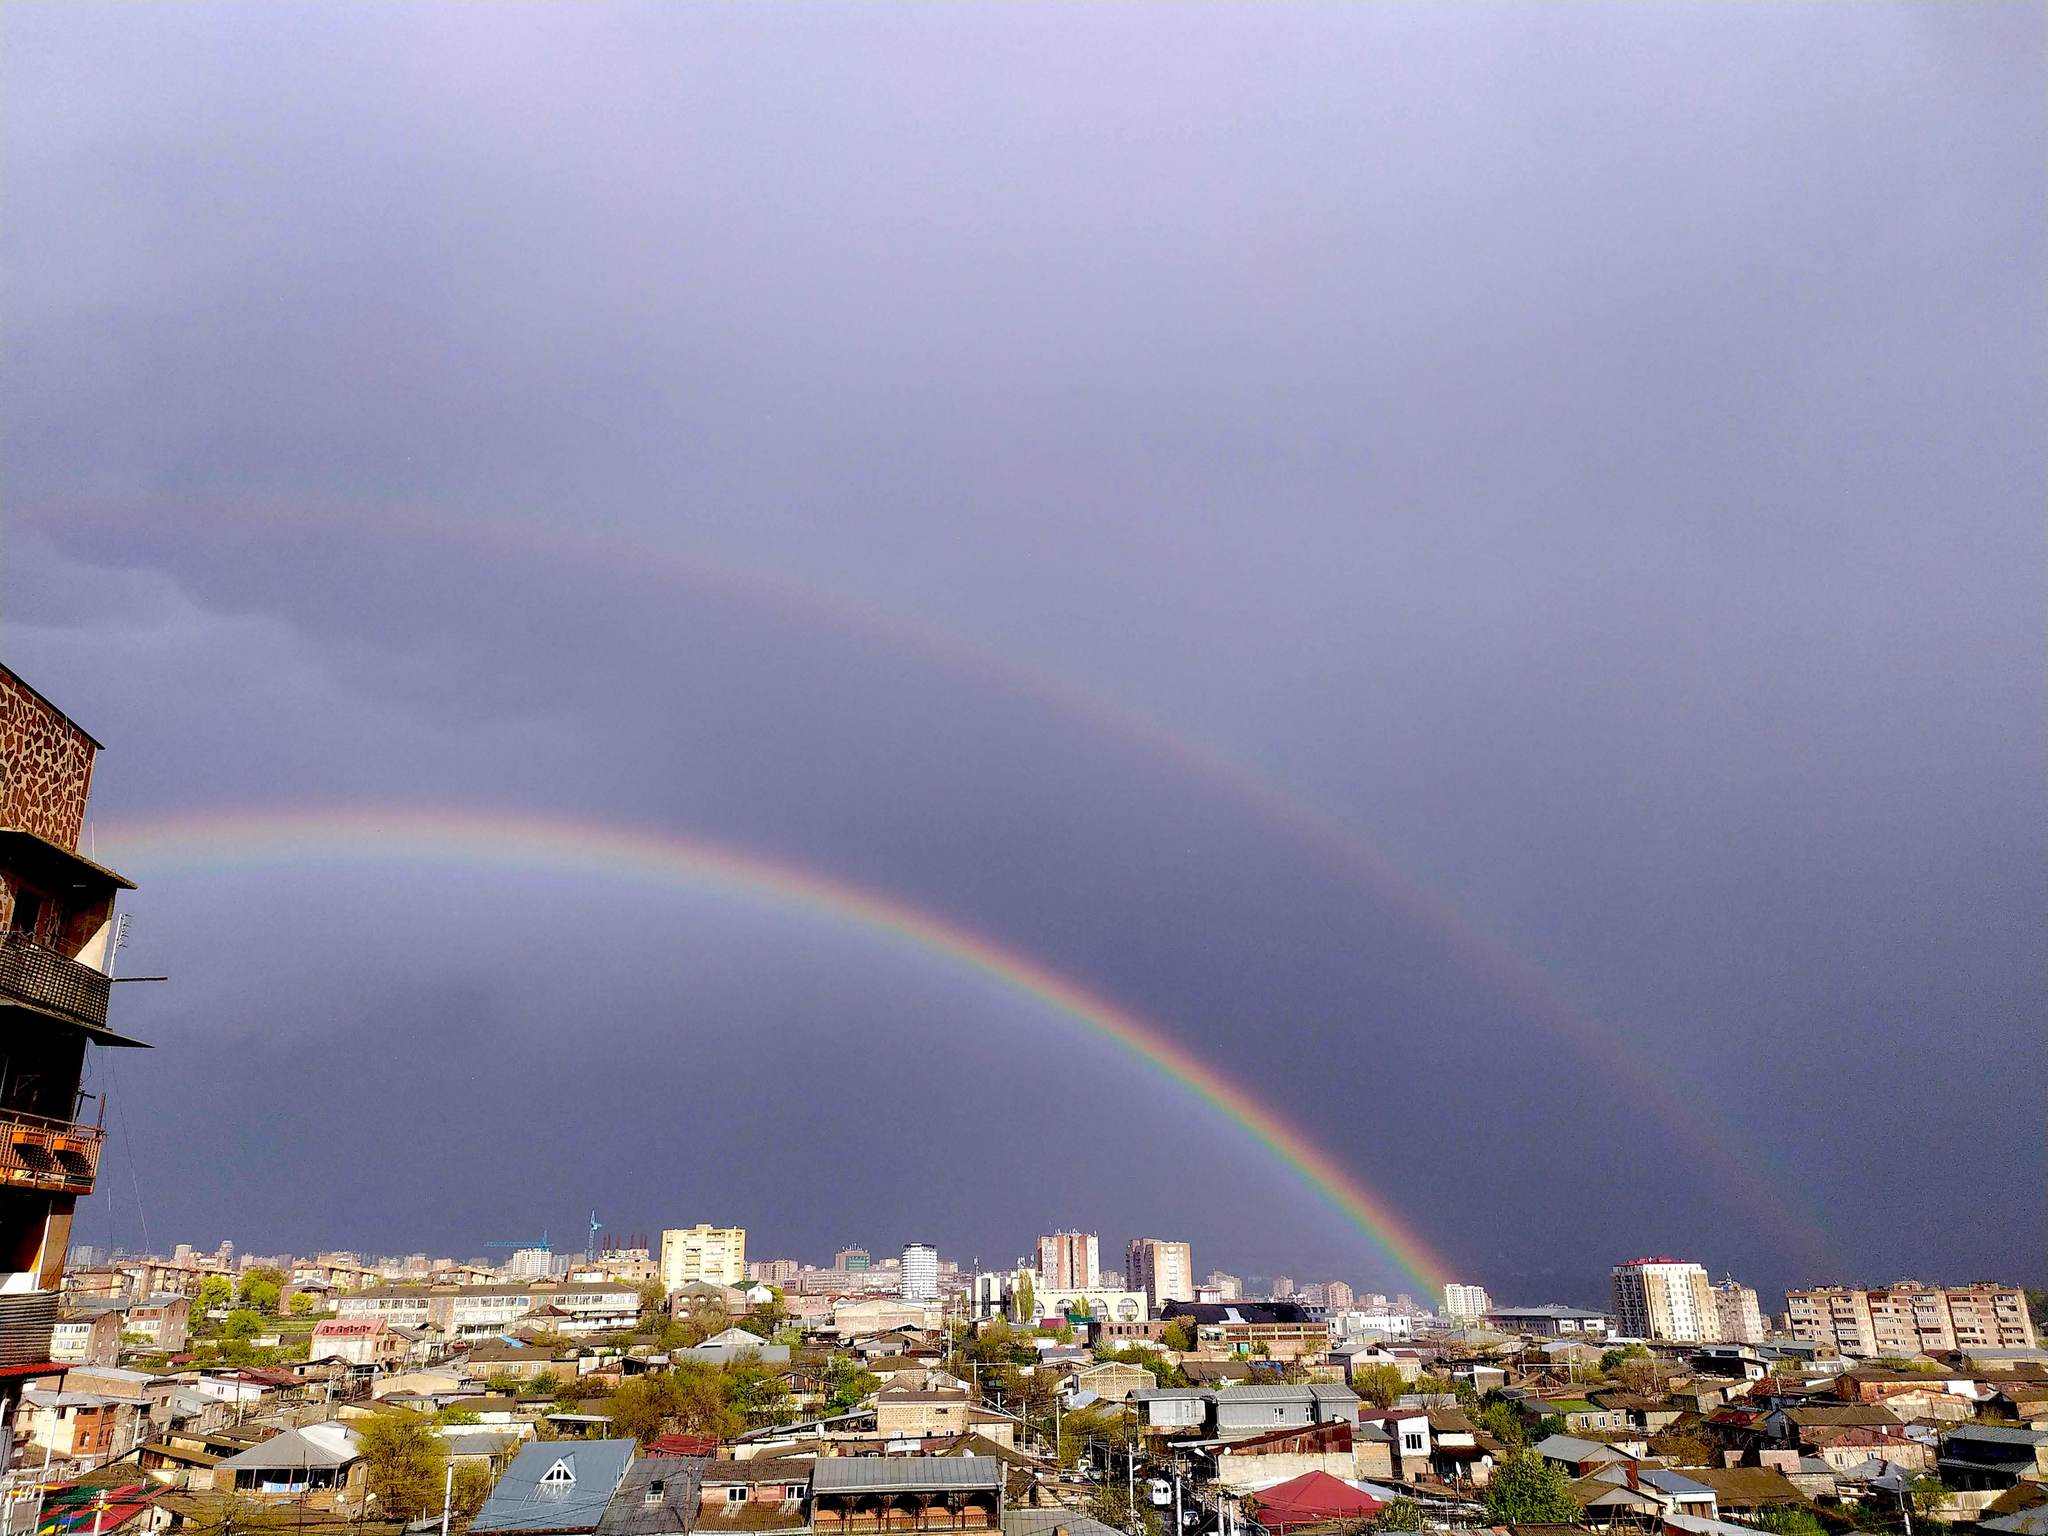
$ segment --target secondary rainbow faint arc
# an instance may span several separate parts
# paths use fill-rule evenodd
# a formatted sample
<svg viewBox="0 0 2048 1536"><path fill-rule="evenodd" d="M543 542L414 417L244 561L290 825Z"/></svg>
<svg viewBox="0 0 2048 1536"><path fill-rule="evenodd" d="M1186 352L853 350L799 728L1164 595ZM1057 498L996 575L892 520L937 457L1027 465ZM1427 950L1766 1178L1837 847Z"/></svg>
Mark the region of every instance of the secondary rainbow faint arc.
<svg viewBox="0 0 2048 1536"><path fill-rule="evenodd" d="M1255 766L1088 685L1002 653L956 631L761 568L623 539L586 526L567 530L531 522L453 518L434 505L331 508L301 497L284 506L257 497L212 506L227 518L283 525L310 522L380 531L394 537L436 539L498 553L599 565L629 579L668 580L761 603L829 631L866 635L1025 698L1166 761L1231 795L1404 912L1458 960L1484 975L1646 1104L1674 1138L1689 1144L1722 1188L1737 1198L1794 1253L1825 1270L1831 1261L1819 1221L1796 1211L1770 1179L1735 1151L1735 1132L1716 1126L1620 1028L1594 1018L1538 967L1453 902L1398 865L1358 828Z"/></svg>
<svg viewBox="0 0 2048 1536"><path fill-rule="evenodd" d="M1280 1114L1181 1045L1164 1028L1015 949L898 898L789 861L661 830L574 819L487 815L465 810L306 809L297 811L215 813L105 828L105 844L114 866L134 875L312 863L422 863L568 872L735 896L892 939L982 976L1085 1028L1210 1105L1289 1167L1430 1294L1438 1291L1450 1269L1380 1196Z"/></svg>

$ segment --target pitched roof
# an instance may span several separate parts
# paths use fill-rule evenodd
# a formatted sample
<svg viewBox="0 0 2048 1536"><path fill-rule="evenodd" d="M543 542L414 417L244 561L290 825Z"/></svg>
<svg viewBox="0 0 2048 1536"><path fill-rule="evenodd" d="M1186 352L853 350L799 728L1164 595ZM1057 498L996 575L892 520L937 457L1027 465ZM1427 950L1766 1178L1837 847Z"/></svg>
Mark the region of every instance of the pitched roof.
<svg viewBox="0 0 2048 1536"><path fill-rule="evenodd" d="M354 1431L337 1422L287 1430L220 1462L218 1468L231 1471L288 1468L337 1468L351 1465L360 1458Z"/></svg>
<svg viewBox="0 0 2048 1536"><path fill-rule="evenodd" d="M587 1440L583 1441L535 1441L522 1447L471 1524L471 1531L584 1532L595 1530L632 1462L636 1443L631 1440Z"/></svg>
<svg viewBox="0 0 2048 1536"><path fill-rule="evenodd" d="M1255 1495L1258 1523L1271 1531L1341 1519L1365 1519L1377 1514L1383 1503L1326 1472L1314 1470L1265 1489Z"/></svg>
<svg viewBox="0 0 2048 1536"><path fill-rule="evenodd" d="M1003 1485L1002 1463L991 1457L966 1456L962 1457L834 1457L817 1460L812 1469L813 1493L869 1492L996 1489Z"/></svg>

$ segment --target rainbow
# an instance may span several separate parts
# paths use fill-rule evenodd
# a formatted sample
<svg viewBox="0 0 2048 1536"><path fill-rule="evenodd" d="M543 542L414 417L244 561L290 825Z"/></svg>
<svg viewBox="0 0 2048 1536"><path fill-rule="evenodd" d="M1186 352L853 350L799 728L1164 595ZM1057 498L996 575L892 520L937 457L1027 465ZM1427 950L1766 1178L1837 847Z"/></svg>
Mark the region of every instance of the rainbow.
<svg viewBox="0 0 2048 1536"><path fill-rule="evenodd" d="M286 526L314 521L507 558L600 568L622 580L672 583L754 604L830 634L859 636L910 653L1017 697L1159 761L1247 808L1424 931L1459 965L1488 981L1656 1119L1718 1187L1815 1273L1842 1266L1825 1240L1826 1224L1811 1212L1799 1213L1786 1195L1798 1181L1768 1168L1737 1130L1712 1119L1696 1094L1679 1085L1623 1027L1597 1017L1557 981L1455 901L1407 871L1351 822L1229 752L1083 683L998 651L942 626L772 571L692 551L664 549L583 526L568 530L523 520L457 519L435 506L314 505L302 496L283 504L255 496L210 509L227 520ZM70 507L64 522L88 515L115 516L104 509Z"/></svg>
<svg viewBox="0 0 2048 1536"><path fill-rule="evenodd" d="M102 828L108 858L125 873L147 877L279 865L416 863L577 874L708 893L856 930L902 945L988 980L1107 1043L1206 1104L1298 1176L1430 1296L1438 1292L1450 1269L1377 1193L1279 1113L1178 1043L1165 1029L1029 956L900 899L785 860L660 830L581 820L446 809L320 808L269 812L231 811Z"/></svg>

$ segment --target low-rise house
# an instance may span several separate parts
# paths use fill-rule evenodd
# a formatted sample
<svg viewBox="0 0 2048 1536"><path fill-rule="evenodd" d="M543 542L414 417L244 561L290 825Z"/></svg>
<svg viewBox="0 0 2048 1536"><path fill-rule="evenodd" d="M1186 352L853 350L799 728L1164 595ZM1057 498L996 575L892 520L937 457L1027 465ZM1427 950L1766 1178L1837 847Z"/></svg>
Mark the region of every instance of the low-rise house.
<svg viewBox="0 0 2048 1536"><path fill-rule="evenodd" d="M298 1498L318 1494L359 1504L367 1474L355 1432L342 1423L327 1422L286 1430L219 1462L214 1468L213 1487L252 1496Z"/></svg>
<svg viewBox="0 0 2048 1536"><path fill-rule="evenodd" d="M706 1338L699 1345L680 1348L671 1352L672 1360L697 1360L715 1364L723 1364L746 1357L765 1363L786 1364L792 1359L789 1345L772 1343L748 1330L734 1326Z"/></svg>
<svg viewBox="0 0 2048 1536"><path fill-rule="evenodd" d="M681 1536L695 1528L699 1511L700 1488L699 1479L706 1457L650 1453L634 1457L596 1527L596 1536Z"/></svg>
<svg viewBox="0 0 2048 1536"><path fill-rule="evenodd" d="M380 1318L358 1319L325 1319L315 1325L309 1341L309 1360L339 1360L357 1367L387 1368L401 1363L407 1355L408 1343L397 1328Z"/></svg>
<svg viewBox="0 0 2048 1536"><path fill-rule="evenodd" d="M1131 1396L1141 1427L1149 1433L1173 1436L1199 1435L1207 1430L1214 1393L1202 1387L1141 1389Z"/></svg>
<svg viewBox="0 0 2048 1536"><path fill-rule="evenodd" d="M1218 1437L1229 1438L1263 1433L1278 1428L1293 1428L1338 1421L1356 1424L1360 1405L1358 1397L1349 1387L1330 1383L1312 1383L1300 1385L1274 1384L1231 1385L1211 1393L1213 1430Z"/></svg>
<svg viewBox="0 0 2048 1536"><path fill-rule="evenodd" d="M1136 1392L1156 1389L1159 1383L1154 1373L1144 1367L1129 1363L1111 1361L1084 1366L1072 1372L1062 1384L1069 1402L1079 1394L1088 1394L1097 1400L1118 1403L1127 1402Z"/></svg>
<svg viewBox="0 0 2048 1536"><path fill-rule="evenodd" d="M16 1432L25 1442L24 1460L45 1454L58 1461L95 1464L124 1456L144 1438L146 1402L144 1398L83 1391L30 1387L23 1390L15 1421Z"/></svg>
<svg viewBox="0 0 2048 1536"><path fill-rule="evenodd" d="M1003 1465L996 1458L971 1456L946 1457L827 1457L816 1461L810 1482L813 1529L822 1536L912 1528L995 1532L1001 1529L1004 1497Z"/></svg>
<svg viewBox="0 0 2048 1536"><path fill-rule="evenodd" d="M190 1303L184 1295L160 1294L132 1303L128 1308L123 1327L124 1334L139 1337L147 1348L156 1353L170 1354L182 1351L188 1346Z"/></svg>
<svg viewBox="0 0 2048 1536"><path fill-rule="evenodd" d="M1361 1407L1357 1417L1361 1426L1377 1427L1388 1436L1394 1465L1391 1475L1407 1478L1418 1475L1429 1469L1431 1446L1428 1413L1423 1407L1395 1407L1383 1409Z"/></svg>
<svg viewBox="0 0 2048 1536"><path fill-rule="evenodd" d="M1606 1443L1563 1434L1552 1434L1534 1445L1533 1449L1540 1456L1563 1467L1576 1478L1585 1478L1610 1466L1634 1464L1639 1458L1627 1451Z"/></svg>
<svg viewBox="0 0 2048 1536"><path fill-rule="evenodd" d="M1238 1440L1214 1444L1206 1448L1214 1482L1232 1491L1243 1491L1316 1470L1344 1479L1392 1477L1392 1443L1380 1426L1330 1422L1299 1428L1280 1429Z"/></svg>
<svg viewBox="0 0 2048 1536"><path fill-rule="evenodd" d="M1955 1427L1943 1436L1936 1465L1940 1478L1952 1488L1961 1491L2004 1490L2024 1481L2048 1484L2048 1431L2024 1428L1974 1424Z"/></svg>
<svg viewBox="0 0 2048 1536"><path fill-rule="evenodd" d="M875 1429L880 1435L892 1438L920 1438L964 1434L970 1427L971 1398L967 1392L889 1390L878 1393L874 1399Z"/></svg>
<svg viewBox="0 0 2048 1536"><path fill-rule="evenodd" d="M1591 1391L1586 1397L1602 1409L1622 1415L1622 1426L1640 1433L1654 1435L1662 1432L1683 1417L1688 1410L1679 1404L1666 1399L1651 1397L1625 1390L1608 1388ZM1606 1426L1585 1426L1597 1428Z"/></svg>
<svg viewBox="0 0 2048 1536"><path fill-rule="evenodd" d="M1627 1462L1605 1467L1575 1481L1570 1491L1585 1511L1584 1524L1602 1530L1620 1524L1631 1526L1656 1525L1672 1514L1707 1520L1718 1519L1716 1492L1708 1485L1672 1469Z"/></svg>
<svg viewBox="0 0 2048 1536"><path fill-rule="evenodd" d="M557 1536L588 1536L602 1522L634 1459L635 1443L629 1439L532 1441L522 1446L469 1526L472 1533L498 1532L553 1533Z"/></svg>
<svg viewBox="0 0 2048 1536"><path fill-rule="evenodd" d="M52 1334L50 1360L62 1364L116 1365L119 1357L125 1308L119 1301L78 1301L61 1309Z"/></svg>
<svg viewBox="0 0 2048 1536"><path fill-rule="evenodd" d="M1494 1460L1491 1450L1480 1443L1476 1426L1459 1410L1431 1408L1428 1412L1432 1443L1431 1458L1433 1475L1443 1483L1483 1488L1490 1481Z"/></svg>
<svg viewBox="0 0 2048 1536"><path fill-rule="evenodd" d="M1807 1507L1812 1501L1779 1470L1768 1467L1741 1467L1699 1468L1687 1467L1685 1476L1712 1488L1722 1517L1745 1518L1772 1507Z"/></svg>

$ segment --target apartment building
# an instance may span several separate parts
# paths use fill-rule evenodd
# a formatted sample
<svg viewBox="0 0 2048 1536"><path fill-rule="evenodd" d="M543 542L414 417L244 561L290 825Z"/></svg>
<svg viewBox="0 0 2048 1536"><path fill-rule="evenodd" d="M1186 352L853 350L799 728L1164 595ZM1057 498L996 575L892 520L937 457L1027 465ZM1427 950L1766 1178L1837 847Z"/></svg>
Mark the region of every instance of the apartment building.
<svg viewBox="0 0 2048 1536"><path fill-rule="evenodd" d="M1146 1294L1151 1308L1157 1313L1169 1301L1194 1301L1194 1291L1190 1245L1185 1242L1136 1237L1127 1244L1125 1274L1127 1287Z"/></svg>
<svg viewBox="0 0 2048 1536"><path fill-rule="evenodd" d="M577 1282L522 1284L503 1282L494 1284L413 1288L382 1287L340 1294L336 1299L337 1321L349 1323L381 1322L399 1328L426 1328L452 1340L488 1339L522 1323L546 1324L553 1331L572 1336L628 1330L637 1322L640 1295L636 1287L614 1282Z"/></svg>
<svg viewBox="0 0 2048 1536"><path fill-rule="evenodd" d="M93 1190L103 1142L106 1099L102 1080L87 1122L82 1084L89 1048L139 1046L108 1028L115 899L133 883L80 854L79 847L99 744L5 665L0 665L0 1023L0 1264L0 1423L13 1424L25 1385L60 1373L52 1358L62 1278L76 1201ZM11 1435L0 1435L0 1466L6 1465Z"/></svg>
<svg viewBox="0 0 2048 1536"><path fill-rule="evenodd" d="M1952 1289L1905 1281L1880 1289L1834 1286L1788 1291L1787 1304L1792 1336L1806 1342L1833 1344L1841 1354L1862 1357L1900 1356L1962 1349L2037 1347L2036 1334L2020 1288L1982 1282Z"/></svg>
<svg viewBox="0 0 2048 1536"><path fill-rule="evenodd" d="M660 1273L662 1286L672 1291L695 1281L735 1287L746 1284L745 1229L698 1224L692 1228L663 1230L661 1237Z"/></svg>
<svg viewBox="0 0 2048 1536"><path fill-rule="evenodd" d="M1038 1239L1036 1269L1041 1285L1057 1289L1094 1289L1102 1284L1097 1234L1064 1230Z"/></svg>
<svg viewBox="0 0 2048 1536"><path fill-rule="evenodd" d="M1687 1343L1715 1342L1718 1336L1718 1314L1706 1270L1697 1263L1661 1256L1634 1259L1614 1266L1611 1280L1616 1329L1622 1336Z"/></svg>
<svg viewBox="0 0 2048 1536"><path fill-rule="evenodd" d="M1715 1341L1731 1343L1762 1343L1766 1332L1758 1294L1753 1288L1740 1285L1729 1276L1711 1287L1716 1319Z"/></svg>
<svg viewBox="0 0 2048 1536"><path fill-rule="evenodd" d="M1484 1317L1492 1308L1491 1298L1483 1286L1459 1283L1445 1284L1443 1295L1443 1309L1445 1316L1461 1322L1474 1322Z"/></svg>

